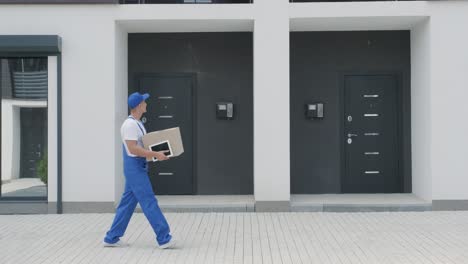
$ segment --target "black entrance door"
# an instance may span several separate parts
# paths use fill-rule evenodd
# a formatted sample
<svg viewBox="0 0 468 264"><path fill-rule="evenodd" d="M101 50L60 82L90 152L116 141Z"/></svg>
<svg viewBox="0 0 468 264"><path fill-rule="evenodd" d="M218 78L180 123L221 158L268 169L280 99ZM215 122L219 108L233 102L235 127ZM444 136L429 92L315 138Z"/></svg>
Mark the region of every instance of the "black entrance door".
<svg viewBox="0 0 468 264"><path fill-rule="evenodd" d="M21 108L20 111L21 136L20 169L20 178L37 178L37 165L45 153L47 131L46 108Z"/></svg>
<svg viewBox="0 0 468 264"><path fill-rule="evenodd" d="M149 163L149 173L154 192L159 195L164 194L194 194L194 189L192 154L192 99L193 75L146 75L138 78L138 86L139 92L146 93L150 93L150 98L146 101L148 102L147 113L142 117L145 127L148 132L175 127L179 127L181 134L184 148L184 152L181 156L170 159L166 161Z"/></svg>
<svg viewBox="0 0 468 264"><path fill-rule="evenodd" d="M345 148L345 168L342 189L343 193L392 193L401 192L401 183L398 165L398 117L397 113L398 97L398 78L393 75L349 75L344 77L344 133L343 137Z"/></svg>

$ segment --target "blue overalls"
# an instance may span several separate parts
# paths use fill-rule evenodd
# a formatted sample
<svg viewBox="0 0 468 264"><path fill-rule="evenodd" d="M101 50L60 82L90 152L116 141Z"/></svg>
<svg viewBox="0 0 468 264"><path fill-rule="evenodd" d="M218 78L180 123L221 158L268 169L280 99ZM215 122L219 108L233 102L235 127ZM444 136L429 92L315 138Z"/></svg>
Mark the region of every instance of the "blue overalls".
<svg viewBox="0 0 468 264"><path fill-rule="evenodd" d="M126 229L138 202L144 214L150 223L156 235L156 239L159 245L163 245L167 243L171 240L170 229L168 224L162 212L159 207L148 176L148 170L146 158L141 157L134 157L128 156L124 145L123 148L124 173L126 181L124 193L123 194L110 230L106 234L104 241L107 243L116 243L123 236ZM137 122L140 130L145 134L138 121Z"/></svg>

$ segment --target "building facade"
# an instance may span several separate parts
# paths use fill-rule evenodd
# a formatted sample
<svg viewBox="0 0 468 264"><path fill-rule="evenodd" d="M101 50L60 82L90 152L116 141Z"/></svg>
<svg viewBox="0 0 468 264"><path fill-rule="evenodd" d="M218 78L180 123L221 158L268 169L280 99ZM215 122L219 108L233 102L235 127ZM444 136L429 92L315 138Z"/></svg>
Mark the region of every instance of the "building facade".
<svg viewBox="0 0 468 264"><path fill-rule="evenodd" d="M224 195L253 197L255 211L276 210L291 211L291 197L295 195L339 194L411 194L429 203L432 209L468 209L468 196L465 163L468 126L455 118L468 111L464 98L468 86L464 77L468 71L468 1L291 1L284 0L216 1L90 0L18 1L0 0L0 62L2 101L1 114L1 172L0 213L110 212L115 208L124 187L120 125L128 114L126 99L130 92L150 92L148 112L143 119L148 131L180 126L185 150L182 156L163 163L150 164L150 176L156 195Z"/></svg>

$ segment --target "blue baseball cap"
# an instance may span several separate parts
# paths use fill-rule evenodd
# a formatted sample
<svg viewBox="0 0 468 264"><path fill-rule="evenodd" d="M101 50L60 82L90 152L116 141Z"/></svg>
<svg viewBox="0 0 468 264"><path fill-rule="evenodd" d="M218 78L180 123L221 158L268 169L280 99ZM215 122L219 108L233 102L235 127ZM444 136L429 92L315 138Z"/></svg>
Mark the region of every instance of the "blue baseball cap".
<svg viewBox="0 0 468 264"><path fill-rule="evenodd" d="M130 95L128 98L128 106L132 109L139 105L139 104L151 96L147 93L143 94L136 92L131 94Z"/></svg>

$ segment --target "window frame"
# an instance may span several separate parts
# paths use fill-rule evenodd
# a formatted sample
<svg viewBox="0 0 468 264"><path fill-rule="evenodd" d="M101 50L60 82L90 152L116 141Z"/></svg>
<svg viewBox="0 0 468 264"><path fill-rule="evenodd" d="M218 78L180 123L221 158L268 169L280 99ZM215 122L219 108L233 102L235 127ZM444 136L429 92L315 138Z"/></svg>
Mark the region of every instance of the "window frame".
<svg viewBox="0 0 468 264"><path fill-rule="evenodd" d="M56 116L48 116L49 122L54 119L56 120L57 128L56 155L57 159L56 170L57 183L56 194L56 212L61 215L62 211L62 86L61 82L62 74L61 39L58 35L49 36L40 35L14 36L0 35L0 37L13 39L12 43L17 39L29 40L32 43L27 47L18 47L16 51L14 47L0 47L0 58L43 57L47 58L55 55L57 63L56 74L57 78L56 82L57 86L56 95L56 107L57 111ZM17 202L32 202L32 204L39 202L43 202L48 203L48 201L51 191L48 186L46 197L0 197L0 204L9 204ZM45 37L48 38L48 42L43 46L33 46L41 41L34 41ZM0 148L1 150L2 142L0 140ZM1 163L0 161L0 175L1 173ZM0 128L0 138L2 133ZM48 66L48 72L51 70ZM2 154L0 151L0 160ZM4 0L0 0L1 4ZM0 116L0 124L1 122L1 114ZM0 181L0 189L1 187L1 179ZM19 0L16 2L23 2Z"/></svg>

